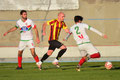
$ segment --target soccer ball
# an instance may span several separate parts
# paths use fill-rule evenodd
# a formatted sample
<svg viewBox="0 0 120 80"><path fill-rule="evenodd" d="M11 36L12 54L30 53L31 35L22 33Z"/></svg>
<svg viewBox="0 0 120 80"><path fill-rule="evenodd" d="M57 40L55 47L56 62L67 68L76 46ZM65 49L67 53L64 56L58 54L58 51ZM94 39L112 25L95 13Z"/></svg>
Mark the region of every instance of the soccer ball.
<svg viewBox="0 0 120 80"><path fill-rule="evenodd" d="M112 63L110 62L106 62L105 64L105 68L109 70L112 68Z"/></svg>

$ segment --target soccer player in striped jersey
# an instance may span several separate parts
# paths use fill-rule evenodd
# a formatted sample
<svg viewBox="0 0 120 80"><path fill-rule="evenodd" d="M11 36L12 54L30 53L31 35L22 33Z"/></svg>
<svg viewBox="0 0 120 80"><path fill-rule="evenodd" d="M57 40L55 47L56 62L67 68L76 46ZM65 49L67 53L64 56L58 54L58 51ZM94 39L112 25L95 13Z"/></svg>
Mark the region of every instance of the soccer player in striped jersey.
<svg viewBox="0 0 120 80"><path fill-rule="evenodd" d="M38 61L39 63L39 59L35 51L35 49L33 39L32 29L35 31L36 35L36 42L39 44L40 43L38 31L36 25L35 26L32 20L27 18L27 11L25 10L21 10L20 12L21 18L22 19L20 19L16 22L16 26L12 28L5 33L4 34L5 37L7 34L16 30L19 28L20 30L21 37L19 45L18 56L18 67L15 69L22 69L22 54L24 50L26 47L27 46L30 48L32 56L33 56L37 64Z"/></svg>
<svg viewBox="0 0 120 80"><path fill-rule="evenodd" d="M38 65L39 65L40 70L41 70L41 66L44 60L45 61L51 54L52 56L52 54L56 48L61 49L58 54L56 58L53 62L53 63L56 67L60 67L58 63L58 61L62 55L66 52L67 49L65 45L58 41L59 35L62 28L66 31L65 32L69 33L69 30L66 25L64 21L65 15L63 12L59 12L61 13L58 13L58 19L54 19L46 22L43 24L43 36L47 35L46 34L46 26L49 25L50 25L50 34L48 42L49 42L49 47L47 53L45 54L44 55L40 61Z"/></svg>
<svg viewBox="0 0 120 80"><path fill-rule="evenodd" d="M80 68L83 64L85 62L91 58L100 58L100 54L98 50L93 46L89 39L88 35L86 33L85 29L91 30L92 31L96 33L104 38L106 38L108 37L104 34L100 32L94 28L84 23L82 23L83 17L81 16L75 16L74 18L75 24L70 28L70 32L71 34L68 34L65 39L66 41L68 39L70 35L73 34L73 36L79 48L80 52L82 56L82 58L79 63L77 67L77 70L80 71Z"/></svg>

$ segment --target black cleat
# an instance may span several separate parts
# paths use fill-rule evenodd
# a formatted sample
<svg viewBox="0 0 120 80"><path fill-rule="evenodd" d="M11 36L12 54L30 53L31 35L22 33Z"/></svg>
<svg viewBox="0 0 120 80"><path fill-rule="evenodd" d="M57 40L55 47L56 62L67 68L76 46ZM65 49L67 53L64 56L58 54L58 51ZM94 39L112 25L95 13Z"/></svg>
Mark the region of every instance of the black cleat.
<svg viewBox="0 0 120 80"><path fill-rule="evenodd" d="M15 68L18 70L22 70L24 68L20 67Z"/></svg>

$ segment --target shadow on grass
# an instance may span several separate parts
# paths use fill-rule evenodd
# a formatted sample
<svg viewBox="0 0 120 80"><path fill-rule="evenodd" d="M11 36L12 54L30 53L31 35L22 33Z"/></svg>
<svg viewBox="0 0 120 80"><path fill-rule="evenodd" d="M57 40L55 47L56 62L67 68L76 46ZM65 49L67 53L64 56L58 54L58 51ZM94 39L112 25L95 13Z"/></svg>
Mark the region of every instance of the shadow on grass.
<svg viewBox="0 0 120 80"><path fill-rule="evenodd" d="M94 67L92 68L101 67L101 65L100 65L97 65L93 66L87 66L90 67Z"/></svg>
<svg viewBox="0 0 120 80"><path fill-rule="evenodd" d="M119 70L120 68L120 67L116 67L112 68L112 70Z"/></svg>
<svg viewBox="0 0 120 80"><path fill-rule="evenodd" d="M60 68L55 67L57 66L51 65L44 65L43 64L42 69L45 70L58 69L65 70L72 69L76 68L76 65L61 65ZM37 68L36 66L35 68Z"/></svg>

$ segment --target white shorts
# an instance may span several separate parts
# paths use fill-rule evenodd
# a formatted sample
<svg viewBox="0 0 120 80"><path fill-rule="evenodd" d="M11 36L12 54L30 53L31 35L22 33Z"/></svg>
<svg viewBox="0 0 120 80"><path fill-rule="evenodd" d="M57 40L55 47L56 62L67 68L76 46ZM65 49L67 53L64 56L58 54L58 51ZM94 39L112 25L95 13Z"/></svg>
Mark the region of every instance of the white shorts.
<svg viewBox="0 0 120 80"><path fill-rule="evenodd" d="M20 50L24 50L27 46L31 49L31 48L35 48L34 45L34 41L32 40L28 40L30 41L20 41L18 49Z"/></svg>
<svg viewBox="0 0 120 80"><path fill-rule="evenodd" d="M83 44L78 46L82 57L88 55L86 54L90 55L96 53L98 53L98 50L90 43L85 43L87 44Z"/></svg>

